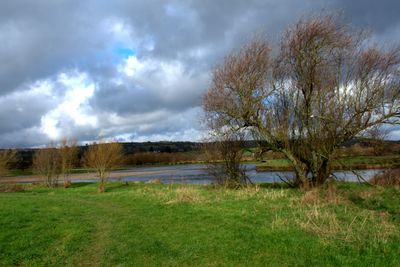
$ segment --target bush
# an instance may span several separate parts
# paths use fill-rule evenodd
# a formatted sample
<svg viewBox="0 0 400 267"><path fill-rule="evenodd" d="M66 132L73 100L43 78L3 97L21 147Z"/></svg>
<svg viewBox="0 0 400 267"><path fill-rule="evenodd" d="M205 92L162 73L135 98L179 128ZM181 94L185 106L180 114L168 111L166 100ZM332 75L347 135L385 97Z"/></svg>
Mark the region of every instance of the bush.
<svg viewBox="0 0 400 267"><path fill-rule="evenodd" d="M1 184L0 182L0 191L1 193L14 192L23 192L24 190L24 189L23 185L19 184Z"/></svg>
<svg viewBox="0 0 400 267"><path fill-rule="evenodd" d="M375 185L386 186L400 186L400 169L388 169L390 170L385 170L384 172L377 174L372 178L370 182Z"/></svg>
<svg viewBox="0 0 400 267"><path fill-rule="evenodd" d="M241 133L223 133L219 136L215 136L213 142L206 143L203 148L207 159L206 162L206 171L214 180L216 184L224 187L235 188L252 183L246 174L245 169L241 162L243 158L243 144L244 138Z"/></svg>

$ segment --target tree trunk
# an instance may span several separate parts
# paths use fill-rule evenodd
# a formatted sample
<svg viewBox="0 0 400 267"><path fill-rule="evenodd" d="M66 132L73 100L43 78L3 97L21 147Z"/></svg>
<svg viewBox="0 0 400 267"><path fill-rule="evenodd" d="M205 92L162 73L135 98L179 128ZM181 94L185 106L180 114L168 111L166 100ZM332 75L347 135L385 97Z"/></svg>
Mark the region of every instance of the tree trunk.
<svg viewBox="0 0 400 267"><path fill-rule="evenodd" d="M318 170L316 180L316 186L319 186L325 183L325 181L329 178L331 170L330 167L330 163L329 159L324 159L319 169Z"/></svg>
<svg viewBox="0 0 400 267"><path fill-rule="evenodd" d="M104 193L105 191L105 187L104 183L100 183L99 187L98 188L98 192L100 193Z"/></svg>
<svg viewBox="0 0 400 267"><path fill-rule="evenodd" d="M100 184L98 188L98 192L100 193L104 193L105 191L105 174L104 172L100 172Z"/></svg>
<svg viewBox="0 0 400 267"><path fill-rule="evenodd" d="M281 150L292 164L293 165L296 177L295 180L295 185L300 187L300 188L305 190L309 189L310 185L307 176L308 171L307 170L307 166L303 163L295 158L289 151L285 150Z"/></svg>

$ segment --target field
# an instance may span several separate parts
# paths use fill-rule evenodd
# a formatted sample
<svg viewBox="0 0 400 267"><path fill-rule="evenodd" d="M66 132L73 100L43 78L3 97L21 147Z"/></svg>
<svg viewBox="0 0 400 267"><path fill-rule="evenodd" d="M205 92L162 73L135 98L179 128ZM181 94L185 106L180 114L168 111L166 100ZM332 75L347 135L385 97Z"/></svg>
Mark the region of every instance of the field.
<svg viewBox="0 0 400 267"><path fill-rule="evenodd" d="M275 185L264 185L237 190L220 189L209 186L146 184L136 183L125 184L116 182L108 185L107 192L103 194L96 193L96 184L74 184L72 188L47 189L37 186L14 186L19 192L0 193L0 266L16 265L21 266L127 266L370 266L400 266L400 188L387 189L365 185L345 183L325 189L304 192Z"/></svg>
<svg viewBox="0 0 400 267"><path fill-rule="evenodd" d="M341 157L333 163L333 170L343 170L366 169L373 169L396 168L400 168L400 155L396 155L374 156L353 156ZM279 159L275 159L265 160L265 162L257 164L257 170L260 171L293 170L289 160L282 158Z"/></svg>

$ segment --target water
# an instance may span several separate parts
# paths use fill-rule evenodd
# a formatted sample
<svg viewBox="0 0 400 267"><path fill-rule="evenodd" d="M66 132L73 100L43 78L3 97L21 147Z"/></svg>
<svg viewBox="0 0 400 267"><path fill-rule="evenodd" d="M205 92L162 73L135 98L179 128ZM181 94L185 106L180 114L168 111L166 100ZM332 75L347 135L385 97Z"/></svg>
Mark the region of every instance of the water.
<svg viewBox="0 0 400 267"><path fill-rule="evenodd" d="M156 167L141 167L117 172L130 172L134 171L135 175L120 178L116 178L111 175L109 180L114 181L118 180L125 181L140 181L145 182L152 179L160 179L162 183L168 184L175 183L202 184L208 184L213 182L213 178L206 173L205 165L201 164L192 164L188 165L180 165ZM279 171L257 172L255 164L245 164L246 172L247 176L250 178L252 182L259 183L267 183L282 182L282 179L289 180L294 177L294 173L290 171ZM357 175L350 171L338 171L333 173L339 180L346 181L351 181L353 182L358 181ZM383 170L360 170L356 172L367 180L371 178L374 175L382 171ZM91 178L90 180L76 180L73 182L94 182Z"/></svg>

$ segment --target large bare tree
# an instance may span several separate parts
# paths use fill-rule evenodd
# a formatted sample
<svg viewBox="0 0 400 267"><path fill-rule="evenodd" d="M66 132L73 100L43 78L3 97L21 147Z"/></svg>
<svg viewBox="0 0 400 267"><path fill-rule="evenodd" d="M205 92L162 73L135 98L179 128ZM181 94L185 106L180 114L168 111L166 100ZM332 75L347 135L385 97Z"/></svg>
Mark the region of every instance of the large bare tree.
<svg viewBox="0 0 400 267"><path fill-rule="evenodd" d="M100 182L98 190L101 193L105 191L105 185L108 179L109 172L119 165L121 163L123 155L122 145L115 142L109 143L102 140L98 143L95 143L89 146L89 147L85 153L83 158L85 165L91 168L95 169L99 177Z"/></svg>
<svg viewBox="0 0 400 267"><path fill-rule="evenodd" d="M292 164L296 174L295 185L302 187L319 186L329 178L336 148L344 142L362 134L369 129L387 123L394 123L400 116L399 102L400 90L400 57L399 48L383 49L375 45L370 45L367 37L363 32L353 30L336 16L324 15L301 19L284 33L277 54L272 56L271 47L266 39L260 38L253 40L238 51L228 55L223 63L214 69L212 83L204 98L204 107L209 127L213 129L229 128L234 129L248 129L263 147L282 152Z"/></svg>

